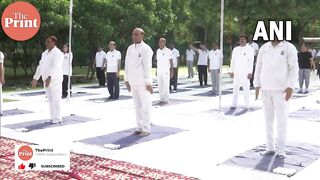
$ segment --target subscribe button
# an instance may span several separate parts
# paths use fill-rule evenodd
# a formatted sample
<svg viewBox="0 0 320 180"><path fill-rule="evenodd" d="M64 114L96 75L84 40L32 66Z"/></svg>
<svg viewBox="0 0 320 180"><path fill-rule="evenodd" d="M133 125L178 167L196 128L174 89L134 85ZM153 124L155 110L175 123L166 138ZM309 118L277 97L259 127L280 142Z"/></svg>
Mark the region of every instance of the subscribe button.
<svg viewBox="0 0 320 180"><path fill-rule="evenodd" d="M39 13L35 6L27 2L23 2L19 1L20 2L15 2L10 4L7 6L2 14L1 19L1 25L3 30L7 36L14 40L19 41L25 41L30 39L36 35L40 28L41 24L41 18Z"/></svg>
<svg viewBox="0 0 320 180"><path fill-rule="evenodd" d="M64 147L47 147L35 145L16 145L15 148L15 169L18 170L43 170L47 171L56 170L65 170L65 171L70 169L70 150Z"/></svg>

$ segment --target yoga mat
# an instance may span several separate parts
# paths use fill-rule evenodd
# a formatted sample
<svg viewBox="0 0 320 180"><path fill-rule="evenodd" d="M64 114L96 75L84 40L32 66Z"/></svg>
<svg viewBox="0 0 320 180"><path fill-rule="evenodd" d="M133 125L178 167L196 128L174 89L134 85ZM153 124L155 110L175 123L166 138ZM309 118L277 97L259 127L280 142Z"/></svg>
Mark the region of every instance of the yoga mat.
<svg viewBox="0 0 320 180"><path fill-rule="evenodd" d="M150 135L145 137L141 137L137 135L133 135L133 133L135 129L129 129L113 133L95 137L90 138L81 140L77 141L82 143L94 145L103 146L107 144L112 145L119 145L119 149L120 149L132 146L138 144L163 138L172 135L185 131L187 131L179 128L177 128L164 126L152 125L151 128L151 133Z"/></svg>
<svg viewBox="0 0 320 180"><path fill-rule="evenodd" d="M27 114L33 113L35 112L26 110L18 109L12 109L10 110L4 110L2 115L0 116L2 117L13 116Z"/></svg>
<svg viewBox="0 0 320 180"><path fill-rule="evenodd" d="M273 173L279 174L279 172L274 172L280 170L282 175L285 175L290 177L294 175L317 160L320 156L320 146L305 143L289 142L286 147L286 152L287 156L284 160L279 158L275 155L261 155L262 152L266 150L265 145L261 145L247 151L231 158L221 164L226 165L235 166L255 170Z"/></svg>
<svg viewBox="0 0 320 180"><path fill-rule="evenodd" d="M68 125L83 123L97 120L92 118L79 116L72 116L74 115L70 116L63 117L63 119L62 123L56 124L54 124L48 123L49 119L42 120L38 120L20 123L15 124L11 124L3 126L3 127L13 129L22 132L28 132L36 130L46 129L48 128L59 127L63 126Z"/></svg>

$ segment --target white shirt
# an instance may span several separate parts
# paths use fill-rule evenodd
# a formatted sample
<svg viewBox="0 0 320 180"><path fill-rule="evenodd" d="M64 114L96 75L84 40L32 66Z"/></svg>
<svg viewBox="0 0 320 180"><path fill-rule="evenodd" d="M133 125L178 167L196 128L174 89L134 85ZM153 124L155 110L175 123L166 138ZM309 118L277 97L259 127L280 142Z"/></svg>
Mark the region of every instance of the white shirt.
<svg viewBox="0 0 320 180"><path fill-rule="evenodd" d="M108 51L106 55L107 65L107 72L111 73L115 73L118 72L119 68L119 64L117 63L121 63L118 61L121 61L121 55L120 51L116 50L112 50L114 51Z"/></svg>
<svg viewBox="0 0 320 180"><path fill-rule="evenodd" d="M3 64L4 62L4 55L0 50L0 64Z"/></svg>
<svg viewBox="0 0 320 180"><path fill-rule="evenodd" d="M231 73L237 74L240 75L247 75L253 71L254 54L253 49L249 46L238 46L234 48L232 52L231 63L230 70L231 68Z"/></svg>
<svg viewBox="0 0 320 180"><path fill-rule="evenodd" d="M187 49L186 52L186 60L189 61L193 62L194 61L194 57L195 53L193 49Z"/></svg>
<svg viewBox="0 0 320 180"><path fill-rule="evenodd" d="M96 53L95 59L96 61L96 67L103 67L105 59L106 59L106 54L103 50L101 51Z"/></svg>
<svg viewBox="0 0 320 180"><path fill-rule="evenodd" d="M171 68L170 60L174 59L173 58L173 54L171 50L166 47L162 48L164 49L159 49L158 48L156 57L157 61L157 75L169 74L170 72L170 66Z"/></svg>
<svg viewBox="0 0 320 180"><path fill-rule="evenodd" d="M152 84L152 77L151 73L152 65L152 60L153 52L149 45L148 45L142 41L141 43L137 44L133 44L128 47L125 60L125 73L124 80L128 82L132 86L144 86L148 84Z"/></svg>
<svg viewBox="0 0 320 180"><path fill-rule="evenodd" d="M199 54L198 61L197 65L203 65L207 66L208 64L208 60L209 52L204 50L199 49L198 52Z"/></svg>
<svg viewBox="0 0 320 180"><path fill-rule="evenodd" d="M50 75L51 77L51 82L62 82L63 79L62 66L64 58L63 53L56 47L54 47L50 52L48 49L42 53L41 59L38 66L35 74L33 78L37 80L42 76L42 80L45 81Z"/></svg>
<svg viewBox="0 0 320 180"><path fill-rule="evenodd" d="M316 53L315 57L320 57L320 50Z"/></svg>
<svg viewBox="0 0 320 180"><path fill-rule="evenodd" d="M73 56L72 52L69 53L65 53L64 56L64 58L62 67L63 75L70 75L71 77L72 73L72 65L70 68L69 57L70 54L70 60L72 64Z"/></svg>
<svg viewBox="0 0 320 180"><path fill-rule="evenodd" d="M259 47L257 43L253 42L251 44L249 43L246 44L251 47L252 49L253 47L254 52L254 56L257 56L258 54Z"/></svg>
<svg viewBox="0 0 320 180"><path fill-rule="evenodd" d="M210 65L209 69L213 70L214 69L220 69L222 63L223 57L223 55L220 49L213 50L213 48L210 52L209 50L209 57Z"/></svg>
<svg viewBox="0 0 320 180"><path fill-rule="evenodd" d="M267 42L261 47L258 55L254 83L255 87L261 87L262 90L284 91L287 87L294 88L296 83L298 79L298 73L299 69L298 65L297 50L294 45L285 41L281 41L277 46L273 47L271 42Z"/></svg>
<svg viewBox="0 0 320 180"><path fill-rule="evenodd" d="M172 48L173 58L173 68L177 68L178 66L178 59L180 56L180 55L179 51L175 48L173 50Z"/></svg>
<svg viewBox="0 0 320 180"><path fill-rule="evenodd" d="M311 49L310 51L312 55L312 58L314 58L317 52L316 49Z"/></svg>

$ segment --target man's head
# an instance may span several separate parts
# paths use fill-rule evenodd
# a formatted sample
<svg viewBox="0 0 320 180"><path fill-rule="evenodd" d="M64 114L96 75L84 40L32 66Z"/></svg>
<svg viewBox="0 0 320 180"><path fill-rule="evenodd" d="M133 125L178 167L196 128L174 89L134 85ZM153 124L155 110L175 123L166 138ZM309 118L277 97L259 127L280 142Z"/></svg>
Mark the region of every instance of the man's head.
<svg viewBox="0 0 320 180"><path fill-rule="evenodd" d="M56 45L57 43L57 38L54 36L49 36L46 40L46 48L49 50L53 49Z"/></svg>
<svg viewBox="0 0 320 180"><path fill-rule="evenodd" d="M247 42L247 38L248 39L246 35L244 34L242 34L242 36L241 34L239 38L240 46L244 47L242 46L246 46Z"/></svg>
<svg viewBox="0 0 320 180"><path fill-rule="evenodd" d="M306 44L304 43L303 43L300 50L302 51L300 52L304 52L308 51L308 48Z"/></svg>
<svg viewBox="0 0 320 180"><path fill-rule="evenodd" d="M110 51L114 51L116 48L116 43L114 41L110 41L108 46Z"/></svg>
<svg viewBox="0 0 320 180"><path fill-rule="evenodd" d="M207 49L206 48L205 44L203 43L200 44L200 49L203 50Z"/></svg>
<svg viewBox="0 0 320 180"><path fill-rule="evenodd" d="M63 49L64 54L65 53L69 53L69 44L67 43L65 45L64 43Z"/></svg>
<svg viewBox="0 0 320 180"><path fill-rule="evenodd" d="M98 48L98 52L101 52L102 51L102 47L99 46Z"/></svg>
<svg viewBox="0 0 320 180"><path fill-rule="evenodd" d="M164 38L160 38L159 41L159 45L160 49L163 49L165 47L166 43L166 39Z"/></svg>
<svg viewBox="0 0 320 180"><path fill-rule="evenodd" d="M214 50L218 49L218 44L215 42L213 42L212 47Z"/></svg>
<svg viewBox="0 0 320 180"><path fill-rule="evenodd" d="M188 45L188 49L192 49L193 46L192 43L189 43Z"/></svg>
<svg viewBox="0 0 320 180"><path fill-rule="evenodd" d="M143 41L145 32L144 31L143 29L139 28L135 28L132 33L132 39L133 43L141 43Z"/></svg>
<svg viewBox="0 0 320 180"><path fill-rule="evenodd" d="M170 43L170 49L174 49L176 47L175 43Z"/></svg>

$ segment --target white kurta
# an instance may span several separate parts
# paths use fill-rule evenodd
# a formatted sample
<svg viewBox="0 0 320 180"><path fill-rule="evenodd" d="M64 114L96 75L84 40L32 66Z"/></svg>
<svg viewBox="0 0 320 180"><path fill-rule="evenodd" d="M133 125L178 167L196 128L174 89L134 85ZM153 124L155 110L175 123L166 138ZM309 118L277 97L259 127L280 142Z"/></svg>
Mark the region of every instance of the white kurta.
<svg viewBox="0 0 320 180"><path fill-rule="evenodd" d="M116 50L112 50L114 51L108 51L106 55L107 67L107 73L117 73L119 69L119 61L121 61L121 55L120 51Z"/></svg>
<svg viewBox="0 0 320 180"><path fill-rule="evenodd" d="M213 49L209 51L209 59L210 65L209 69L213 70L217 69L220 69L221 65L222 65L223 55L220 49L213 50Z"/></svg>
<svg viewBox="0 0 320 180"><path fill-rule="evenodd" d="M138 44L133 44L128 47L125 60L125 73L124 80L130 84L135 106L136 112L136 116L138 131L150 132L151 116L152 101L151 97L151 93L146 89L146 85L152 85L152 77L151 73L152 65L152 60L153 52L151 48L146 43L142 42Z"/></svg>
<svg viewBox="0 0 320 180"><path fill-rule="evenodd" d="M63 64L62 67L63 75L67 75L71 76L72 74L72 67L71 65L73 60L73 56L72 52L68 52L70 53L65 53L64 56ZM70 61L72 62L69 62L69 55L70 57Z"/></svg>
<svg viewBox="0 0 320 180"><path fill-rule="evenodd" d="M2 85L0 82L0 114L2 114L2 106L3 102L2 91ZM4 55L0 50L0 66L3 66L4 62Z"/></svg>
<svg viewBox="0 0 320 180"><path fill-rule="evenodd" d="M170 62L173 58L173 54L171 50L165 47L166 48L160 49L159 50L158 48L156 57L157 61L157 76L159 93L161 102L169 102L169 95L170 75L170 70L171 66Z"/></svg>
<svg viewBox="0 0 320 180"><path fill-rule="evenodd" d="M254 82L255 87L261 87L264 113L266 126L266 140L267 150L273 151L275 150L274 137L274 116L278 117L277 118L277 149L279 154L285 154L285 147L287 132L288 107L288 103L285 98L284 90L289 87L294 89L298 79L298 69L297 51L293 44L283 41L276 46L274 46L269 42L265 43L260 49L258 54L257 63Z"/></svg>
<svg viewBox="0 0 320 180"><path fill-rule="evenodd" d="M95 60L96 67L103 68L104 68L104 63L106 59L106 54L103 50L101 51L96 53Z"/></svg>
<svg viewBox="0 0 320 180"><path fill-rule="evenodd" d="M172 48L173 60L173 68L177 68L179 64L178 59L180 57L180 53L175 47L173 50Z"/></svg>
<svg viewBox="0 0 320 180"><path fill-rule="evenodd" d="M61 102L62 86L63 76L62 69L62 65L64 58L63 53L56 47L55 47L50 51L46 50L46 51L42 53L41 59L40 61L33 79L39 80L40 76L44 82L50 75L51 79L51 82L49 86L50 87L45 88L47 97L49 102L49 107L51 118L51 120L56 121L60 121L62 120L61 109Z"/></svg>
<svg viewBox="0 0 320 180"><path fill-rule="evenodd" d="M250 90L250 81L248 78L248 74L251 74L253 70L254 54L253 49L249 46L239 46L235 48L234 48L232 52L231 63L231 68L230 66L231 71L234 75L233 84L233 98L232 107L237 107L238 103L238 97L240 89L240 87L242 87L244 91L244 100L246 108L249 108Z"/></svg>

